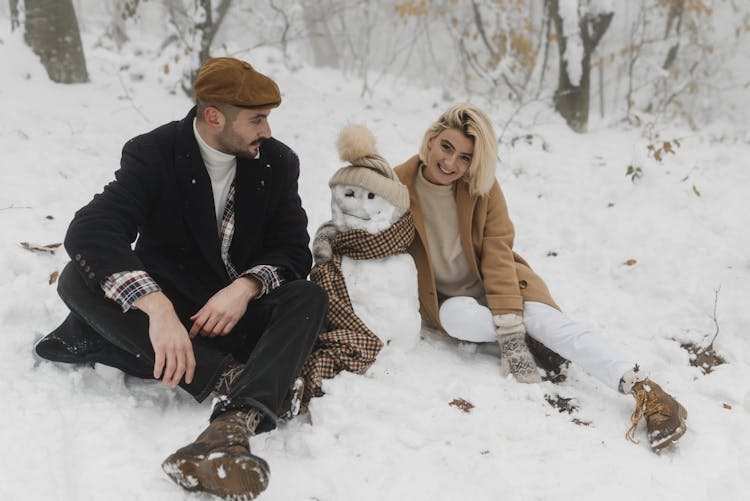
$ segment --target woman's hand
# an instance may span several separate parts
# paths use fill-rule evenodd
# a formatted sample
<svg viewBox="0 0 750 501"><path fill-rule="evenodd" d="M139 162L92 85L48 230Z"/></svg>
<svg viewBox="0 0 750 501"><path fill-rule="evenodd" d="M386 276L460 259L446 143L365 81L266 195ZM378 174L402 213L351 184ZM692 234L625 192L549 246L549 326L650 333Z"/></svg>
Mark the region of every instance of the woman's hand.
<svg viewBox="0 0 750 501"><path fill-rule="evenodd" d="M501 372L505 375L511 373L520 383L540 383L541 379L538 369L525 341L525 329L522 316L515 313L494 315L493 319L496 327L496 335L501 351Z"/></svg>

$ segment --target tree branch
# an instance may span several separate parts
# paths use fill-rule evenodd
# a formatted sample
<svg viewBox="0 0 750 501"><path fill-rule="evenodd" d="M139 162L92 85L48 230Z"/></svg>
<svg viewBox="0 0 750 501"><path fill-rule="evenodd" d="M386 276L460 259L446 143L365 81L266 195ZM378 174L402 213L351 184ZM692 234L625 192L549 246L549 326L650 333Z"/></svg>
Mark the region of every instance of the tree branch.
<svg viewBox="0 0 750 501"><path fill-rule="evenodd" d="M18 0L9 0L10 15L11 27L11 31L14 31L15 29L20 27L19 15L18 6Z"/></svg>
<svg viewBox="0 0 750 501"><path fill-rule="evenodd" d="M485 46L493 58L497 58L497 54L489 40L487 36L485 31L483 22L477 1L472 0L472 7L474 15L474 19L476 26Z"/></svg>
<svg viewBox="0 0 750 501"><path fill-rule="evenodd" d="M593 18L588 18L588 24L594 33L589 34L589 30L585 29L585 35L590 46L590 52L592 52L599 42L602 37L606 32L614 16L614 12L610 12L608 13L600 14Z"/></svg>
<svg viewBox="0 0 750 501"><path fill-rule="evenodd" d="M717 337L719 333L719 326L717 318L717 311L718 297L721 287L720 285L719 288L715 290L715 298L714 303L713 314L712 318L715 326L715 333L712 339L707 348L713 348L713 344Z"/></svg>

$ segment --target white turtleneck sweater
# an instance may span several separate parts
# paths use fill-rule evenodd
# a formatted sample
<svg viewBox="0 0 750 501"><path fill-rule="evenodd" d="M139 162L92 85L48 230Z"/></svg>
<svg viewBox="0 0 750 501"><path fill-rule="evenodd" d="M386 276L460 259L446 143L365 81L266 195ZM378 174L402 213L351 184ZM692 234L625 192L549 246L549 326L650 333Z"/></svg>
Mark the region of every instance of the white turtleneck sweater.
<svg viewBox="0 0 750 501"><path fill-rule="evenodd" d="M208 145L198 132L196 123L196 119L193 120L193 131L199 147L200 152L210 178L211 182L217 227L217 232L221 231L223 215L226 204L228 192L236 173L236 168L237 164L236 157L219 151Z"/></svg>

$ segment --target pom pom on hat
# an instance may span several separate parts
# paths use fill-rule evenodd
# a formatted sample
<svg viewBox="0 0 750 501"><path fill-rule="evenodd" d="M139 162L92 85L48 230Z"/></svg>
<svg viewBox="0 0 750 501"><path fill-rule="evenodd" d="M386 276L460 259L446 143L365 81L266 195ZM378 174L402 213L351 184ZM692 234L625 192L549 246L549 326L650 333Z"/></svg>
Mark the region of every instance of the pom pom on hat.
<svg viewBox="0 0 750 501"><path fill-rule="evenodd" d="M351 124L344 127L338 137L337 145L341 159L351 164L340 169L334 174L329 182L329 187L338 184L343 184L361 187L384 198L397 207L408 209L410 204L408 189L400 181L384 158L377 153L374 146L375 139L371 131L363 125Z"/></svg>
<svg viewBox="0 0 750 501"><path fill-rule="evenodd" d="M339 134L337 142L337 147L342 161L352 163L361 158L377 154L375 148L375 138L371 131L365 126L357 124L349 124L344 127Z"/></svg>

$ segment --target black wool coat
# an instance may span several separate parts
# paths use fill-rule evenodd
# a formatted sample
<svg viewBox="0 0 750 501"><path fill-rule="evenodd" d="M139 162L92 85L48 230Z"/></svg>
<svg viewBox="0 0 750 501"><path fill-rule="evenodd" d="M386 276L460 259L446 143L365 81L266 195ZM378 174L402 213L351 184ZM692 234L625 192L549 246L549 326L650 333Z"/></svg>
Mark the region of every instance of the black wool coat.
<svg viewBox="0 0 750 501"><path fill-rule="evenodd" d="M90 288L101 293L100 283L112 273L145 269L172 301L181 317L192 315L215 293L231 282L222 260L210 179L202 159L193 131L194 107L183 120L169 123L128 141L123 148L120 168L111 182L85 206L76 213L65 237L65 247ZM307 219L298 194L299 159L291 149L276 139L270 138L261 143L259 159L238 159L235 181L235 227L229 258L239 273L259 264L278 266L286 279L305 278L310 271L312 260L308 246Z"/></svg>

